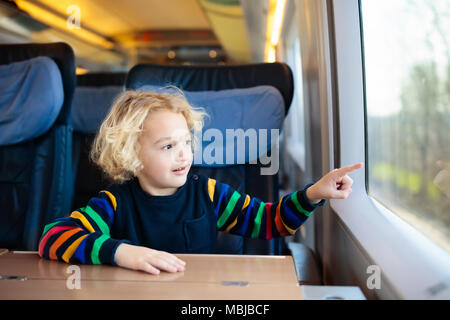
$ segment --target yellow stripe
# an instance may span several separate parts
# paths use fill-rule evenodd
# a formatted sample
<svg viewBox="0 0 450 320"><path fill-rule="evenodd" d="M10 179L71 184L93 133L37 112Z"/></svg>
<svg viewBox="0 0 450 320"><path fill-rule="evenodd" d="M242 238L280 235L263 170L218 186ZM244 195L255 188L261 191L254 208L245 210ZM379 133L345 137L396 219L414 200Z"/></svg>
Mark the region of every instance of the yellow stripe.
<svg viewBox="0 0 450 320"><path fill-rule="evenodd" d="M294 230L288 227L283 221L281 217L280 215L280 217L282 222L287 231L291 234L294 234L296 230Z"/></svg>
<svg viewBox="0 0 450 320"><path fill-rule="evenodd" d="M230 228L232 228L236 225L239 215L238 215L234 221L227 227L225 231L228 232L230 232L228 231L232 229Z"/></svg>
<svg viewBox="0 0 450 320"><path fill-rule="evenodd" d="M67 264L75 252L78 247L80 242L86 237L89 235L83 235L75 241L67 248L62 257L63 261L64 260Z"/></svg>
<svg viewBox="0 0 450 320"><path fill-rule="evenodd" d="M241 210L243 210L249 205L250 201L250 196L248 195L246 195L245 201L243 206Z"/></svg>
<svg viewBox="0 0 450 320"><path fill-rule="evenodd" d="M213 203L214 192L215 190L216 180L209 178L208 183L208 192L211 200Z"/></svg>
<svg viewBox="0 0 450 320"><path fill-rule="evenodd" d="M277 208L277 214L279 217L279 222L280 220L286 229L291 235L295 233L297 231L288 227L284 222L282 218L282 216L280 210L282 208L280 208L284 198L283 196L282 198L279 202ZM281 231L279 229L279 231L281 235ZM278 230L278 225L277 228Z"/></svg>
<svg viewBox="0 0 450 320"><path fill-rule="evenodd" d="M239 215L238 215L232 223L227 227L225 231L228 232L236 225ZM250 196L248 195L246 195L245 201L243 206L241 210L242 211L249 205L250 201Z"/></svg>
<svg viewBox="0 0 450 320"><path fill-rule="evenodd" d="M74 211L70 216L70 217L79 219L87 230L92 233L96 231L94 229L92 226L88 220L87 221L86 217L79 212L78 211Z"/></svg>
<svg viewBox="0 0 450 320"><path fill-rule="evenodd" d="M117 203L116 199L110 192L105 190L101 190L100 192L103 192L107 194L111 201L112 202L114 211L116 211Z"/></svg>

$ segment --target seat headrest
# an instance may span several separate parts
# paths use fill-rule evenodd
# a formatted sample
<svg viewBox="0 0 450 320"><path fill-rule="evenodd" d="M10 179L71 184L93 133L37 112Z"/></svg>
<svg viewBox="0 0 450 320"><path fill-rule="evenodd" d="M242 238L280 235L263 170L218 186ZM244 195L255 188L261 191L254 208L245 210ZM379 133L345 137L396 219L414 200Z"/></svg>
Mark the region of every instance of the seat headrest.
<svg viewBox="0 0 450 320"><path fill-rule="evenodd" d="M0 146L11 145L28 141L40 136L50 129L55 122L61 110L64 100L63 84L61 74L57 65L52 59L45 57L37 57L31 59L0 66Z"/></svg>
<svg viewBox="0 0 450 320"><path fill-rule="evenodd" d="M73 50L68 44L60 42L54 42L50 43L34 43L12 44L0 44L0 65L10 64L16 62L23 61L38 57L46 57L52 59L58 67L61 74L64 91L64 100L62 108L56 121L56 124L66 125L70 125L70 111L74 89L76 84L75 63L75 58Z"/></svg>
<svg viewBox="0 0 450 320"><path fill-rule="evenodd" d="M74 131L80 132L86 134L95 134L99 129L101 124L105 118L115 99L123 90L124 86L105 86L103 87L77 87L75 90L72 106L72 119Z"/></svg>
<svg viewBox="0 0 450 320"><path fill-rule="evenodd" d="M239 65L209 66L200 66L141 64L135 65L128 73L125 85L127 89L137 89L145 85L163 86L170 85L176 86L184 90L193 92L200 91L211 91L226 90L238 88L250 88L258 86L272 86L279 90L284 100L286 115L291 104L294 90L293 76L290 67L284 63L274 62L276 63L266 63Z"/></svg>
<svg viewBox="0 0 450 320"><path fill-rule="evenodd" d="M199 166L219 167L247 163L252 163L268 152L278 141L279 134L285 117L285 107L283 98L278 90L271 86L258 86L250 88L213 91L183 91L186 98L193 107L203 108L210 116L205 119L202 131L196 133L197 147L194 156L194 165ZM175 93L174 88L145 85L138 90L151 91L162 93Z"/></svg>

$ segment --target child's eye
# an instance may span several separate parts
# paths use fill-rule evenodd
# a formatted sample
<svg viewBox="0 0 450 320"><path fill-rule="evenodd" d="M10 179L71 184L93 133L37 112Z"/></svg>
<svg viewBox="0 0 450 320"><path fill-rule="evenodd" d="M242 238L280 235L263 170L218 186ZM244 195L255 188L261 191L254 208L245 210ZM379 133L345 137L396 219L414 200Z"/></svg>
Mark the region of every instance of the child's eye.
<svg viewBox="0 0 450 320"><path fill-rule="evenodd" d="M191 139L187 139L189 140L186 140L186 145L191 145L192 142Z"/></svg>
<svg viewBox="0 0 450 320"><path fill-rule="evenodd" d="M172 145L170 144L166 144L168 145L164 145L162 149L164 150L168 150L172 148Z"/></svg>

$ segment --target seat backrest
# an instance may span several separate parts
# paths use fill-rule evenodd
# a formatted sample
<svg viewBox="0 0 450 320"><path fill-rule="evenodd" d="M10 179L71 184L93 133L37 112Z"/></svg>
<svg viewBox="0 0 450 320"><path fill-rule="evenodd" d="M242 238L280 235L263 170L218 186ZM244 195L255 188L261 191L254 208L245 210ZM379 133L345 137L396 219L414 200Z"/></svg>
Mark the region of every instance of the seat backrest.
<svg viewBox="0 0 450 320"><path fill-rule="evenodd" d="M0 208L0 247L19 250L36 250L44 225L57 218L64 216L70 208L72 188L67 182L71 175L72 129L70 119L70 109L75 83L75 62L73 50L65 43L52 43L50 44L26 44L0 45Z"/></svg>
<svg viewBox="0 0 450 320"><path fill-rule="evenodd" d="M270 64L258 64L235 66L165 66L149 64L138 65L132 68L128 74L126 82L126 89L154 90L156 86L163 90L166 85L176 86L184 91L187 99L195 106L204 107L212 114L210 128L219 128L223 132L226 128L243 129L261 125L267 118L280 120L280 114L269 107L268 112L259 113L257 109L266 99L273 98L274 94L260 94L257 106L249 104L247 110L242 110L237 118L235 112L242 101L238 100L232 108L228 105L216 106L220 100L219 96L226 97L240 90L236 96L249 96L260 89L275 88L283 103L283 110L282 119L287 113L293 97L293 82L292 73L288 66L282 63L272 63ZM261 174L262 163L251 164L252 158L247 156L247 150L243 162L236 158L232 164L227 162L223 165L218 165L195 160L190 172L205 175L227 184L240 192L254 196L266 201L278 201L278 177L277 173L270 175ZM282 254L287 252L283 239L273 239L269 241L244 238L235 235L219 232L217 244L217 253L242 254ZM265 123L260 128L270 129L271 124ZM252 122L251 117L260 118L258 123ZM259 157L265 150L257 150ZM269 144L267 151L271 152ZM224 151L228 147L223 145Z"/></svg>
<svg viewBox="0 0 450 320"><path fill-rule="evenodd" d="M91 197L95 196L97 193L111 183L98 167L90 161L89 156L90 149L100 125L104 119L112 104L115 97L123 91L126 73L90 73L77 76L77 84L72 105L72 115L74 132L73 141L73 152L74 174L73 180L74 186L74 197L72 205L72 210L85 206Z"/></svg>

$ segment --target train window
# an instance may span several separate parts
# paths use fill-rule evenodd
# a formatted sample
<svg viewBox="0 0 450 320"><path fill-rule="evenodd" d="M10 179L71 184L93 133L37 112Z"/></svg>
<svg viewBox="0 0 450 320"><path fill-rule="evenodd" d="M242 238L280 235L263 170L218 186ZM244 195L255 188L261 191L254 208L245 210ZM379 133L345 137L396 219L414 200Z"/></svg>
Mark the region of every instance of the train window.
<svg viewBox="0 0 450 320"><path fill-rule="evenodd" d="M448 36L450 32L450 2L446 0L423 1L419 0L385 0L379 1L361 0L362 37L364 52L365 96L366 110L366 135L367 185L369 195L442 247L450 252L450 44Z"/></svg>

